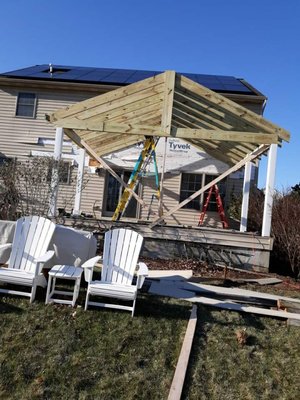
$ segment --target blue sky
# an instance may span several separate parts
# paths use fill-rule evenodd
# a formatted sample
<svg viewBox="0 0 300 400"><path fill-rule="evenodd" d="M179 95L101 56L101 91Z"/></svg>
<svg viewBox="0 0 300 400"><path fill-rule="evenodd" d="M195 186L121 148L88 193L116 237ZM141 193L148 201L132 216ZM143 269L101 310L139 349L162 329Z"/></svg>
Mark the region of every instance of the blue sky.
<svg viewBox="0 0 300 400"><path fill-rule="evenodd" d="M300 181L299 161L300 157L300 104L299 100L300 84L300 1L295 0L110 0L50 0L1 0L0 46L0 73L32 65L46 63L87 66L162 70L171 69L178 71L210 74L231 75L244 78L269 98L264 116L268 119L290 131L292 136L290 144L285 144L278 154L277 175L276 183L278 188L294 185ZM265 182L265 157L263 158L258 186L264 187Z"/></svg>

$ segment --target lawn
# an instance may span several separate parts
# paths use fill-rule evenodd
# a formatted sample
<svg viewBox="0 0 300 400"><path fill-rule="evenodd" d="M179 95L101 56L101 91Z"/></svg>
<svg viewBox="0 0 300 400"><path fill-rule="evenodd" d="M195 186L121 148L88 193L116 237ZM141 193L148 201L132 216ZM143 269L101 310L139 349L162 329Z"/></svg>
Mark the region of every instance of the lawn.
<svg viewBox="0 0 300 400"><path fill-rule="evenodd" d="M59 305L43 305L44 294L40 291L35 302L31 306L28 300L11 296L0 296L1 327L0 334L0 399L116 399L167 399L170 386L184 336L191 307L187 303L142 293L139 297L134 318L127 312L98 309L90 309L85 312L82 307L73 308ZM226 311L220 311L209 307L199 306L196 333L182 399L209 400L294 400L300 398L300 327L287 327L285 321ZM245 328L248 337L246 345L238 345L236 332ZM82 289L78 303L82 305L84 300L84 289ZM288 297L296 294L285 292Z"/></svg>
<svg viewBox="0 0 300 400"><path fill-rule="evenodd" d="M54 305L43 305L41 293L31 306L28 300L11 296L0 296L1 321L0 326L0 399L7 399L126 399L163 399L167 397L188 320L190 307L176 301L141 294L137 302L135 317L132 320L130 312L96 309L85 311L81 307L75 310L68 306ZM79 304L84 300L82 292Z"/></svg>
<svg viewBox="0 0 300 400"><path fill-rule="evenodd" d="M208 307L198 306L198 320L190 362L182 398L192 400L293 400L300 399L300 327L287 327L284 321L271 318L259 317L248 314L243 314L222 310L218 310ZM245 329L248 337L246 345L240 345L237 340L236 332ZM294 293L283 293L288 296Z"/></svg>

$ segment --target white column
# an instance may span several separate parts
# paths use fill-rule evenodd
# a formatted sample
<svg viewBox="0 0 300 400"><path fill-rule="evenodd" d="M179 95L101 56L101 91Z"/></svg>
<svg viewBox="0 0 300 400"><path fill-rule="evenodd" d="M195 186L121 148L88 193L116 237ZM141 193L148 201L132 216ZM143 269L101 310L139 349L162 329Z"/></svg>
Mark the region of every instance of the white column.
<svg viewBox="0 0 300 400"><path fill-rule="evenodd" d="M247 162L245 166L244 175L242 204L241 211L240 232L246 232L247 230L248 211L249 205L250 186L251 180L251 174L252 164L251 162Z"/></svg>
<svg viewBox="0 0 300 400"><path fill-rule="evenodd" d="M56 214L57 199L58 193L59 178L58 171L58 166L54 164L52 171L51 186L51 193L49 203L49 216L55 216ZM55 161L59 161L61 159L63 144L63 128L58 127L56 130L55 142L54 149L54 153L53 157Z"/></svg>
<svg viewBox="0 0 300 400"><path fill-rule="evenodd" d="M85 158L85 153L86 155L85 149L79 149L78 155L76 159L78 166L77 175L76 190L74 204L73 215L80 215L81 209L80 211L82 189L84 172Z"/></svg>
<svg viewBox="0 0 300 400"><path fill-rule="evenodd" d="M277 157L277 144L271 144L269 151L268 157L267 174L265 194L264 210L263 215L262 232L262 236L270 236L271 230L271 225L272 211L275 182L276 161Z"/></svg>

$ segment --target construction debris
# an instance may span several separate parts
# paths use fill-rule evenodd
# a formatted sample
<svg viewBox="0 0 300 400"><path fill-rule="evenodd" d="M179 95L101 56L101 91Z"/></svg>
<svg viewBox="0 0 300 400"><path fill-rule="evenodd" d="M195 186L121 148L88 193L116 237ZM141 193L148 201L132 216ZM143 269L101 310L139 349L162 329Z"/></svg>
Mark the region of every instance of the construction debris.
<svg viewBox="0 0 300 400"><path fill-rule="evenodd" d="M172 297L190 302L197 303L228 310L257 314L258 315L289 319L291 320L300 321L300 299L297 299L235 288L228 288L216 286L179 281L161 281L152 283L149 289L149 293L165 296ZM198 296L197 293L205 294L205 296Z"/></svg>

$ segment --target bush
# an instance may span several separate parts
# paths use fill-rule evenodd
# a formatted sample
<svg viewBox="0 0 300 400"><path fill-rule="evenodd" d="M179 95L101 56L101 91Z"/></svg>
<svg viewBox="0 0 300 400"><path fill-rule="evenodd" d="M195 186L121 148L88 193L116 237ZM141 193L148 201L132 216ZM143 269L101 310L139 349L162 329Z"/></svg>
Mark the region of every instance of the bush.
<svg viewBox="0 0 300 400"><path fill-rule="evenodd" d="M274 197L272 217L272 235L274 238L274 246L271 255L271 266L272 270L281 273L293 274L295 278L300 278L300 184L297 184L289 190L281 192L276 192ZM264 192L260 190L252 187L249 202L248 225L248 231L253 231L261 233L262 225L264 201ZM230 217L240 220L241 210L242 196L234 196L228 210Z"/></svg>
<svg viewBox="0 0 300 400"><path fill-rule="evenodd" d="M52 171L55 166L58 172L58 180L64 174L63 161L56 162L52 157L32 157L25 161L18 161L10 159L0 165L0 219L16 220L21 216L32 215L47 216L49 212L49 202L51 194L55 189L55 185L51 180Z"/></svg>
<svg viewBox="0 0 300 400"><path fill-rule="evenodd" d="M274 239L274 245L273 256L276 256L276 261L284 264L287 268L289 266L295 278L300 278L300 194L292 189L285 193L277 193L274 198L272 221L272 232Z"/></svg>

